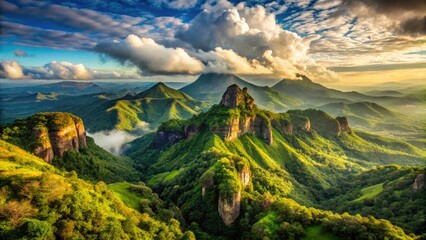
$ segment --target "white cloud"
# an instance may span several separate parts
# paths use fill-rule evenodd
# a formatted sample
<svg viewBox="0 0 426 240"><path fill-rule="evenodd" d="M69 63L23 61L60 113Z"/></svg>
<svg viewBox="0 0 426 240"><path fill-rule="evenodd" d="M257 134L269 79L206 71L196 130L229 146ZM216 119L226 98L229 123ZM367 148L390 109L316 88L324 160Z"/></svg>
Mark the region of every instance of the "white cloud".
<svg viewBox="0 0 426 240"><path fill-rule="evenodd" d="M316 80L323 81L334 81L339 80L338 74L324 74L332 72L319 65L308 54L311 42L318 39L317 35L310 36L304 38L292 32L284 30L280 24L278 24L273 13L268 13L263 6L248 7L243 4L238 4L237 6L221 11L212 11L204 10L191 21L188 26L177 33L176 37L188 43L195 49L200 49L205 52L214 53L220 55L216 50L221 50L221 55L226 50L232 50L232 54L240 57L238 61L245 59L244 69L252 74L270 72L278 77L289 77L294 78L296 73L304 74ZM230 62L230 51L226 57L220 56L229 61L222 64L215 62L207 62L208 69L223 69L234 70L235 73L242 69L235 68L235 64ZM207 60L201 59L204 63Z"/></svg>
<svg viewBox="0 0 426 240"><path fill-rule="evenodd" d="M151 0L149 1L155 5L155 6L160 7L165 6L169 8L180 9L186 9L194 7L197 4L198 0Z"/></svg>
<svg viewBox="0 0 426 240"><path fill-rule="evenodd" d="M77 80L102 79L130 79L139 78L139 75L126 73L121 74L115 71L110 72L108 71L104 71L92 70L87 68L82 64L76 64L68 62L61 62L53 61L43 66L37 67L24 67L15 61L11 61L3 60L0 64L0 78L21 79L43 79L47 80L52 79Z"/></svg>
<svg viewBox="0 0 426 240"><path fill-rule="evenodd" d="M135 35L129 35L125 40L98 44L96 50L109 56L123 63L130 62L139 67L143 74L147 75L154 74L195 74L201 72L203 69L203 64L198 60L192 57L182 48L168 48L155 42L152 38L140 38Z"/></svg>
<svg viewBox="0 0 426 240"><path fill-rule="evenodd" d="M262 65L258 60L254 59L250 60L244 57L240 56L232 50L227 50L219 47L212 51L206 52L200 51L194 55L204 62L206 62L205 72L229 73L242 74L250 74L254 75L261 74L272 74L273 70Z"/></svg>
<svg viewBox="0 0 426 240"><path fill-rule="evenodd" d="M0 66L0 77L2 78L19 79L24 78L23 70L21 66L16 61L12 61L2 60Z"/></svg>
<svg viewBox="0 0 426 240"><path fill-rule="evenodd" d="M92 137L97 145L98 145L111 153L118 155L120 155L121 154L123 150L123 146L127 143L137 138L138 136L133 135L125 131L117 130L114 130L110 131L103 131L92 133L88 132L88 136Z"/></svg>

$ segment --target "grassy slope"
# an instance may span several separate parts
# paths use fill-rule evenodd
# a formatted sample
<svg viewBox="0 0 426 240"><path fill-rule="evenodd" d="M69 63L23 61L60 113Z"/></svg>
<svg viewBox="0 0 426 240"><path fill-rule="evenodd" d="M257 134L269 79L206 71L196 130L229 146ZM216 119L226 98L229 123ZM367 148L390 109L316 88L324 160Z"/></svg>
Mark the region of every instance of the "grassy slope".
<svg viewBox="0 0 426 240"><path fill-rule="evenodd" d="M0 237L4 239L33 238L37 237L41 239L52 239L56 236L62 238L81 238L85 237L98 238L108 237L118 239L150 239L155 237L170 238L181 238L183 233L179 230L177 220L171 220L167 223L156 220L148 215L139 213L127 207L107 189L105 184L101 182L94 185L79 179L73 174L60 171L42 160L13 145L0 140L0 184L1 188L0 207Z"/></svg>
<svg viewBox="0 0 426 240"><path fill-rule="evenodd" d="M187 119L191 117L207 107L206 103L195 100L186 94L170 88L164 85L158 84L151 88L129 99L119 99L110 101L98 107L91 115L96 117L91 117L87 124L91 131L108 130L114 129L130 131L140 131L144 132L151 131L160 125L160 123L171 119Z"/></svg>
<svg viewBox="0 0 426 240"><path fill-rule="evenodd" d="M140 197L136 193L129 190L129 188L133 185L127 182L116 182L118 183L113 183L108 185L108 189L114 192L117 196L119 198L123 201L123 203L132 208L136 210L140 210Z"/></svg>

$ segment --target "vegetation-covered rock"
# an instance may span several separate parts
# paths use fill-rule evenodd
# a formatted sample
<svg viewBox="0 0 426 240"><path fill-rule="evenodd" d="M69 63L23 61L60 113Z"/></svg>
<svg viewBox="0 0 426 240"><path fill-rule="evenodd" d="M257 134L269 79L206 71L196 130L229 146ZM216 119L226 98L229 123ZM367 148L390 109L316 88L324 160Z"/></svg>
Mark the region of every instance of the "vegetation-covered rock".
<svg viewBox="0 0 426 240"><path fill-rule="evenodd" d="M55 112L50 113L40 113L32 116L24 120L17 120L12 124L1 129L1 133L2 139L13 143L27 150L32 152L37 156L45 160L46 162L51 163L54 157L62 158L67 151L74 150L79 151L79 149L86 147L86 134L82 120L78 117L69 113Z"/></svg>

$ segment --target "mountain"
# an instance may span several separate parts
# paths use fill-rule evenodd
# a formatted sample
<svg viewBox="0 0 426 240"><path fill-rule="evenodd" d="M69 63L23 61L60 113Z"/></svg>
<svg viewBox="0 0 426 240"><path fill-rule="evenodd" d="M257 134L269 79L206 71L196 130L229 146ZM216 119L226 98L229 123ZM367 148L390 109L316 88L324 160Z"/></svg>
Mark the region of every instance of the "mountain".
<svg viewBox="0 0 426 240"><path fill-rule="evenodd" d="M294 80L284 79L273 86L272 89L282 94L293 97L297 99L302 99L304 102L306 107L316 107L331 103L344 103L363 102L367 101L377 103L404 113L409 112L406 107L410 107L410 111L420 112L424 107L425 102L422 99L410 96L369 96L355 91L345 92L328 88L320 84L314 82L305 76L303 75L296 75L302 79L300 80Z"/></svg>
<svg viewBox="0 0 426 240"><path fill-rule="evenodd" d="M168 87L162 83L158 83L147 90L135 95L127 95L121 98L108 101L94 108L90 111L85 110L81 111L80 115L86 123L90 131L109 130L115 129L122 130L146 132L156 128L162 122L171 119L186 119L191 117L207 107L206 103L194 99L186 94L174 89Z"/></svg>
<svg viewBox="0 0 426 240"><path fill-rule="evenodd" d="M76 81L62 81L60 82L52 83L33 86L23 87L6 88L2 89L2 93L13 93L30 92L34 93L36 92L47 93L54 92L60 94L76 95L85 94L96 93L105 91L106 90L94 82Z"/></svg>
<svg viewBox="0 0 426 240"><path fill-rule="evenodd" d="M22 120L17 120L12 124L0 127L1 138L32 153L46 162L62 169L69 171L75 171L83 178L87 180L108 182L125 181L136 181L140 178L133 167L133 163L130 159L114 156L98 146L94 142L92 138L86 138L86 134L84 124L80 118L72 114L59 112L51 112L49 113L39 113Z"/></svg>
<svg viewBox="0 0 426 240"><path fill-rule="evenodd" d="M0 139L0 177L1 181L0 202L0 239L7 239L114 239L194 239L191 231L182 232L179 221L173 218L173 211L166 208L164 203L147 187L142 183L137 184L121 183L119 192L116 188L117 184L113 185L107 185L103 182L91 183L80 179L75 172L66 172L60 170L18 147ZM136 199L136 204L129 208L129 199Z"/></svg>
<svg viewBox="0 0 426 240"><path fill-rule="evenodd" d="M82 113L86 112L90 112L99 105L110 100L119 98L123 96L123 94L111 93L104 93L106 92L99 93L76 95L69 95L54 93L40 93L42 92L32 93L25 92L23 93L17 93L0 95L0 110L2 113L0 116L1 123L13 122L16 118L26 118L40 112L51 112L62 111L71 112L77 115L81 116Z"/></svg>
<svg viewBox="0 0 426 240"><path fill-rule="evenodd" d="M421 133L425 130L421 129L421 124L413 120L411 120L406 116L390 110L378 104L370 102L357 102L353 103L332 103L318 107L320 109L334 116L339 116L343 115L347 116L351 123L356 128L376 132L386 132L389 134L406 134Z"/></svg>
<svg viewBox="0 0 426 240"><path fill-rule="evenodd" d="M262 87L252 84L232 74L227 74L209 73L207 74L203 74L198 77L196 81L180 89L182 91L198 99L214 102L218 102L222 93L227 89L227 87L233 84L248 88L256 103L263 108L264 108L276 111L283 111L300 105L304 102L302 100L293 98L288 95L283 95L266 86Z"/></svg>
<svg viewBox="0 0 426 240"><path fill-rule="evenodd" d="M235 85L231 85L227 89L218 105L214 105L210 110L186 120L172 120L162 123L156 133L148 134L132 142L125 154L134 160L136 168L141 172L144 181L166 200L175 204L181 209L184 220L191 224L189 229L199 238L216 238L237 239L251 237L257 239L267 237L273 239L301 238L303 236L318 238L344 238L348 236L352 239L384 238L409 239L402 229L391 224L387 221L346 214L341 215L313 208L322 202L324 190L337 185L345 176L356 174L378 165L396 164L405 165L425 165L426 152L408 143L387 138L377 138L373 135L365 139L361 137L350 126L347 117L333 117L322 111L313 109L289 111L285 113L275 113L258 108L247 87L242 89ZM342 229L342 224L349 227Z"/></svg>

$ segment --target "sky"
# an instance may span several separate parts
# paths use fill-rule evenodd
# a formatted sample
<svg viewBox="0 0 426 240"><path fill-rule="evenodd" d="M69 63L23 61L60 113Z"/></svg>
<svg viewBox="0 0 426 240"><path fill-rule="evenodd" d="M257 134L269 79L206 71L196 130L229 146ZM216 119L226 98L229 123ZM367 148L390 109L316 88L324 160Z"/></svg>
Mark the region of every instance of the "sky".
<svg viewBox="0 0 426 240"><path fill-rule="evenodd" d="M331 85L364 85L398 81L426 81L426 1L420 0L290 0L246 1L208 0L154 0L144 1L130 0L108 1L65 0L61 1L1 0L0 78L19 80L26 79L70 79L74 80L129 79L173 81L177 79L192 81L200 74L209 72L232 73L257 81L260 85L271 80L296 79L296 73L307 75L314 81Z"/></svg>

